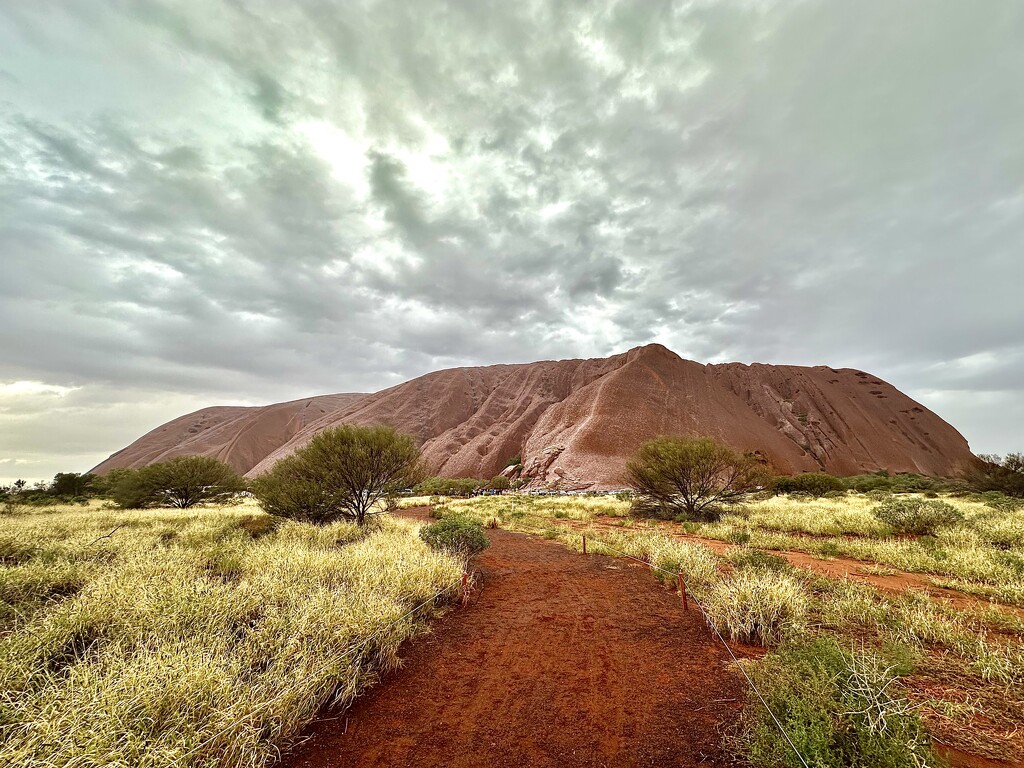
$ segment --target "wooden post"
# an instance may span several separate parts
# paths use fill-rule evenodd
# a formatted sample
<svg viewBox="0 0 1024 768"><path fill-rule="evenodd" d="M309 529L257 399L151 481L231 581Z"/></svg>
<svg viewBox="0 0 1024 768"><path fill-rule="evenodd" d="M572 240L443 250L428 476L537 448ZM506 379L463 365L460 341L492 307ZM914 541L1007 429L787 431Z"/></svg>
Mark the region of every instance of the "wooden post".
<svg viewBox="0 0 1024 768"><path fill-rule="evenodd" d="M682 572L680 572L677 577L681 594L684 612L688 610L688 598L687 593L686 586L684 581Z"/></svg>
<svg viewBox="0 0 1024 768"><path fill-rule="evenodd" d="M587 543L586 536L584 533L582 536L582 552L583 554L587 554Z"/></svg>
<svg viewBox="0 0 1024 768"><path fill-rule="evenodd" d="M462 577L462 604L464 608L468 602L468 574L465 572L463 572Z"/></svg>

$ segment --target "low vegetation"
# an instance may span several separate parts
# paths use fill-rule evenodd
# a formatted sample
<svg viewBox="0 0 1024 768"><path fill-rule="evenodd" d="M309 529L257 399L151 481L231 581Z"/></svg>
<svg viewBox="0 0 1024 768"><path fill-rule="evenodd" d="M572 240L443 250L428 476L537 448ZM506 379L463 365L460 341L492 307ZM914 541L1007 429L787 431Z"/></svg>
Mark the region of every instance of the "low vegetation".
<svg viewBox="0 0 1024 768"><path fill-rule="evenodd" d="M993 491L1017 498L1024 498L1024 453L1014 453L1003 457L992 455L981 455L979 463L968 475L968 480L975 489L981 491Z"/></svg>
<svg viewBox="0 0 1024 768"><path fill-rule="evenodd" d="M227 502L245 489L245 482L231 467L212 457L202 456L181 456L135 469L117 469L112 471L107 481L107 494L120 508L135 509L166 507L185 509L202 504Z"/></svg>
<svg viewBox="0 0 1024 768"><path fill-rule="evenodd" d="M631 501L610 496L544 497L512 496L451 499L439 507L441 515L466 516L555 539L579 550L586 532L589 552L630 556L651 563L655 577L673 586L678 572L707 611L708 620L731 641L768 646L768 656L742 662L784 714L787 730L813 765L939 766L929 751L927 733L982 757L1024 759L1024 745L1014 729L1024 718L1024 616L998 604L951 605L918 589L892 593L789 564L787 552L800 551L826 558L846 556L863 562L848 569L898 577L903 570L930 574L934 584L1015 604L1024 604L1024 507L999 494L930 498L922 494L859 494L848 492L817 497L802 493L753 496L713 522L639 519L631 514ZM753 699L734 739L754 765L798 765L788 745ZM703 542L717 538L718 555ZM811 662L820 652L823 662L815 668Z"/></svg>
<svg viewBox="0 0 1024 768"><path fill-rule="evenodd" d="M463 497L469 497L484 486L484 481L472 478L453 478L429 477L413 486L413 492L416 496Z"/></svg>
<svg viewBox="0 0 1024 768"><path fill-rule="evenodd" d="M844 649L834 638L819 637L789 642L750 668L757 687L808 765L824 768L898 768L938 765L919 715L900 682L900 673L908 670L859 645ZM744 726L739 739L751 763L758 768L801 767L802 763L788 742L780 738L778 729L758 698L751 694L744 715Z"/></svg>
<svg viewBox="0 0 1024 768"><path fill-rule="evenodd" d="M662 437L645 443L627 463L626 475L635 495L633 510L637 515L674 517L680 513L694 520L711 521L720 515L722 505L737 503L768 482L769 476L766 468L753 457L741 455L731 449L708 438L693 439Z"/></svg>
<svg viewBox="0 0 1024 768"><path fill-rule="evenodd" d="M427 547L413 523L382 517L363 527L346 522L317 526L272 518L248 502L233 507L192 510L159 509L131 512L79 506L24 512L0 520L0 766L20 767L87 765L163 766L265 766L327 702L347 702L395 663L397 647L418 627L418 620L459 584L462 566L456 557Z"/></svg>
<svg viewBox="0 0 1024 768"><path fill-rule="evenodd" d="M489 547L489 542L480 523L468 518L458 517L446 517L435 523L421 528L419 534L421 539L434 549L443 551L463 559L467 559Z"/></svg>
<svg viewBox="0 0 1024 768"><path fill-rule="evenodd" d="M367 515L381 504L389 504L405 489L413 485L421 475L419 450L411 437L400 434L388 427L361 427L347 425L318 432L308 445L276 463L270 472L257 478L252 485L252 492L265 510L272 515L310 523L323 524L342 519L364 525Z"/></svg>
<svg viewBox="0 0 1024 768"><path fill-rule="evenodd" d="M750 567L740 569L727 577L715 580L702 594L703 605L710 621L722 634L733 640L764 645L779 642L786 633L798 632L803 626L808 609L809 597L806 589L799 579L781 569Z"/></svg>
<svg viewBox="0 0 1024 768"><path fill-rule="evenodd" d="M945 501L910 497L912 498L894 498L881 503L873 510L873 514L895 533L923 535L934 535L940 527L953 525L964 520L964 513Z"/></svg>

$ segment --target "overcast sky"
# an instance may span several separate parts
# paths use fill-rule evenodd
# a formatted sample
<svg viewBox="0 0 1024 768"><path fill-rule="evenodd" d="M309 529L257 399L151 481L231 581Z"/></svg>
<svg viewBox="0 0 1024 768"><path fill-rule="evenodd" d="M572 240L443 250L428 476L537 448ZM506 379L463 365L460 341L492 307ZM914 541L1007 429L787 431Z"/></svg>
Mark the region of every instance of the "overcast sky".
<svg viewBox="0 0 1024 768"><path fill-rule="evenodd" d="M436 2L184 0L9 0L0 11L0 479L82 471L167 419L209 404L259 404L326 392L373 391L441 367L613 354L654 340L700 362L753 361L862 368L883 377L952 422L979 452L1024 451L1024 2L867 2Z"/></svg>

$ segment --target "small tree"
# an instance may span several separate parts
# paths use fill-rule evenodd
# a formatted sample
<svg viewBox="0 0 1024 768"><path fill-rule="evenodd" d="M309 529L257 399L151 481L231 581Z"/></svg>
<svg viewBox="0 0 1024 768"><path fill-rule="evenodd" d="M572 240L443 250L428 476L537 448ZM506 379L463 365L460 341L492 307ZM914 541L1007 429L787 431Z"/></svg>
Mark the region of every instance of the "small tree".
<svg viewBox="0 0 1024 768"><path fill-rule="evenodd" d="M245 490L245 482L231 467L215 458L207 456L181 456L148 467L158 500L168 506L179 508L189 508L198 504L225 501Z"/></svg>
<svg viewBox="0 0 1024 768"><path fill-rule="evenodd" d="M1009 496L1024 497L1024 453L1012 453L1003 458L996 455L978 455L979 462L967 474L967 480L974 489L980 491L999 491Z"/></svg>
<svg viewBox="0 0 1024 768"><path fill-rule="evenodd" d="M50 494L57 497L81 497L95 494L95 483L98 477L91 473L65 473L59 472L54 477L49 489Z"/></svg>
<svg viewBox="0 0 1024 768"><path fill-rule="evenodd" d="M162 506L189 508L199 504L227 500L245 489L245 483L231 467L212 457L202 456L182 456L136 469L119 469L111 472L109 481L110 487L109 494L121 508L148 508Z"/></svg>
<svg viewBox="0 0 1024 768"><path fill-rule="evenodd" d="M509 490L511 483L510 479L506 476L499 474L492 479L489 485L491 489L499 491Z"/></svg>
<svg viewBox="0 0 1024 768"><path fill-rule="evenodd" d="M642 514L682 513L693 519L709 521L719 517L718 505L738 502L767 483L769 476L765 467L754 458L742 455L708 438L693 439L662 437L645 443L627 463L627 478L636 495L633 508Z"/></svg>
<svg viewBox="0 0 1024 768"><path fill-rule="evenodd" d="M383 426L371 427L343 426L318 433L308 445L274 465L271 471L254 482L252 490L265 510L272 515L321 524L344 518L363 526L367 514L378 502L386 501L421 479L420 452L412 438Z"/></svg>

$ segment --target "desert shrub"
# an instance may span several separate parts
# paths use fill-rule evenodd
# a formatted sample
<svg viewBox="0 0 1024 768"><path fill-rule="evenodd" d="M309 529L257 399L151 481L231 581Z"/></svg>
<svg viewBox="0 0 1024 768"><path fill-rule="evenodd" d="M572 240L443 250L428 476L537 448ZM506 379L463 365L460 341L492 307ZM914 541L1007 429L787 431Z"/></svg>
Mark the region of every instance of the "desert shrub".
<svg viewBox="0 0 1024 768"><path fill-rule="evenodd" d="M432 548L467 558L479 553L489 546L489 542L481 524L466 517L450 516L420 529L420 538Z"/></svg>
<svg viewBox="0 0 1024 768"><path fill-rule="evenodd" d="M662 437L643 444L627 463L626 472L629 483L636 495L632 508L632 513L641 516L666 516L670 519L681 512L694 520L711 521L720 518L722 505L740 502L767 483L767 471L754 457L742 455L708 438L693 439Z"/></svg>
<svg viewBox="0 0 1024 768"><path fill-rule="evenodd" d="M725 540L732 544L741 545L745 545L749 543L752 537L750 530L743 528L732 528L726 533Z"/></svg>
<svg viewBox="0 0 1024 768"><path fill-rule="evenodd" d="M412 438L383 426L371 427L343 426L317 433L309 444L274 465L270 472L258 478L253 484L253 492L266 512L276 516L319 524L346 518L362 526L366 516L377 505L384 504L414 483L420 475L420 452Z"/></svg>
<svg viewBox="0 0 1024 768"><path fill-rule="evenodd" d="M890 665L878 655L859 649L845 651L832 639L817 638L788 644L749 666L750 674L766 702L809 765L821 768L921 768L939 765L931 751L929 738L913 706L902 694L898 677L899 663ZM800 767L801 763L753 692L743 717L741 743L751 763L757 768Z"/></svg>
<svg viewBox="0 0 1024 768"><path fill-rule="evenodd" d="M718 631L734 640L760 644L778 642L787 632L801 627L808 609L809 600L803 585L796 579L785 573L768 569L741 569L732 575L710 585L703 598L708 621L716 627Z"/></svg>
<svg viewBox="0 0 1024 768"><path fill-rule="evenodd" d="M484 481L472 478L457 478L429 477L414 485L413 491L416 496L468 497L485 485Z"/></svg>
<svg viewBox="0 0 1024 768"><path fill-rule="evenodd" d="M881 504L872 511L875 516L897 533L925 535L932 534L941 526L953 524L963 520L963 513L946 502L920 498L893 498Z"/></svg>
<svg viewBox="0 0 1024 768"><path fill-rule="evenodd" d="M490 489L499 491L508 490L512 484L509 478L503 475L497 475L490 481L489 486Z"/></svg>
<svg viewBox="0 0 1024 768"><path fill-rule="evenodd" d="M733 566L739 569L753 569L783 572L788 572L793 568L785 558L751 547L741 547L728 554L728 560Z"/></svg>
<svg viewBox="0 0 1024 768"><path fill-rule="evenodd" d="M832 493L844 494L847 489L847 483L841 478L823 473L806 473L801 475L777 477L772 481L771 488L777 494L792 494L796 493L805 494L812 497L820 497Z"/></svg>
<svg viewBox="0 0 1024 768"><path fill-rule="evenodd" d="M235 496L246 488L244 481L231 467L212 457L198 456L181 456L136 469L119 470L111 473L109 494L118 506L127 509L166 507L185 509L206 503L221 503Z"/></svg>
<svg viewBox="0 0 1024 768"><path fill-rule="evenodd" d="M1019 497L1024 497L1024 453L1014 453L1003 458L993 455L982 455L978 457L979 461L966 475L967 481L975 491L998 491L1008 496Z"/></svg>
<svg viewBox="0 0 1024 768"><path fill-rule="evenodd" d="M995 491L990 491L977 494L977 499L992 509L1005 512L1013 512L1024 508L1024 499L1012 497L1008 496L1001 492Z"/></svg>

